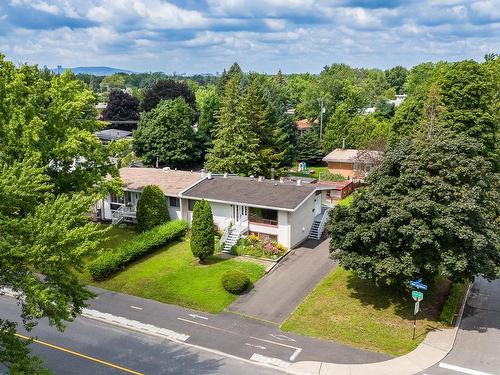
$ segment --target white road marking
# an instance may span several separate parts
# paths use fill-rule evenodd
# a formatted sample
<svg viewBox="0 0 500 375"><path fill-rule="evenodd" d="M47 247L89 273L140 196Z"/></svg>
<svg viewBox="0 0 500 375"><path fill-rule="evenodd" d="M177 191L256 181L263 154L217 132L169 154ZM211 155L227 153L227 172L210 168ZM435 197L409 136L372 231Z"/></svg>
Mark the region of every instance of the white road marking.
<svg viewBox="0 0 500 375"><path fill-rule="evenodd" d="M130 308L138 310L143 310L143 308L131 305L130 304Z"/></svg>
<svg viewBox="0 0 500 375"><path fill-rule="evenodd" d="M83 309L81 316L106 323L115 325L132 330L165 338L171 341L178 342L185 342L190 336L185 334L147 324L137 321L118 316L89 309Z"/></svg>
<svg viewBox="0 0 500 375"><path fill-rule="evenodd" d="M203 316L195 314L187 314L193 318L197 318L205 320L208 320L208 317Z"/></svg>
<svg viewBox="0 0 500 375"><path fill-rule="evenodd" d="M297 347L281 343L276 342L269 340L259 338L250 336L250 338L261 341L289 348L294 349L294 353L290 356L290 360L292 361L296 359L297 356L301 353L302 349Z"/></svg>
<svg viewBox="0 0 500 375"><path fill-rule="evenodd" d="M440 361L439 366L439 367L467 374L472 375L495 375L495 374L483 372L481 371L470 369L454 365L448 364L441 362Z"/></svg>
<svg viewBox="0 0 500 375"><path fill-rule="evenodd" d="M292 363L288 362L282 360L278 358L264 356L257 353L254 353L250 359L251 360L260 363L276 366L280 368L284 369L288 368L291 364Z"/></svg>
<svg viewBox="0 0 500 375"><path fill-rule="evenodd" d="M267 348L264 346L256 345L249 343L245 343L245 345L257 348L264 350Z"/></svg>
<svg viewBox="0 0 500 375"><path fill-rule="evenodd" d="M270 334L270 336L274 337L276 339L283 341L289 341L294 342L297 340L288 337L284 335L280 334Z"/></svg>
<svg viewBox="0 0 500 375"><path fill-rule="evenodd" d="M301 353L302 349L297 347L278 342L276 342L272 341L251 336L249 338L272 344L289 348L294 350L294 351L290 357L291 361L295 360L297 356ZM232 331L231 331L206 324L179 317L178 320L189 323L209 328L224 332L225 332L238 336L242 336ZM296 340L290 339L294 341Z"/></svg>

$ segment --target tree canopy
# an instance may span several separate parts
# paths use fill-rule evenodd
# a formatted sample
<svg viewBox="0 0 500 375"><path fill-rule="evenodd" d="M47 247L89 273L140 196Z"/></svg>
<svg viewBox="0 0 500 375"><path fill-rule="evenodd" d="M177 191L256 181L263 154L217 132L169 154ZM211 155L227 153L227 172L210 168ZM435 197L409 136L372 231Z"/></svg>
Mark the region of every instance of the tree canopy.
<svg viewBox="0 0 500 375"><path fill-rule="evenodd" d="M102 113L103 120L118 121L139 121L139 100L131 95L127 93L120 90L114 90L109 94L108 101L106 109Z"/></svg>
<svg viewBox="0 0 500 375"><path fill-rule="evenodd" d="M344 267L355 270L361 277L376 280L379 284L404 285L408 280L418 277L430 280L441 274L453 281L464 281L480 275L492 280L499 276L500 256L500 227L498 219L499 185L499 175L492 172L492 166L482 155L483 146L477 140L439 128L431 138L421 136L403 139L386 153L383 163L371 173L368 179L369 186L356 194L351 207L337 206L333 211L329 227L331 238L330 249Z"/></svg>
<svg viewBox="0 0 500 375"><path fill-rule="evenodd" d="M191 166L193 162L199 159L199 151L197 147L195 134L192 126L194 118L194 112L192 108L186 104L183 98L178 98L174 100L164 100L156 107L143 115L139 123L137 130L133 132L134 140L133 147L137 155L142 157L147 165L155 165L158 160L159 164L168 166L173 168Z"/></svg>
<svg viewBox="0 0 500 375"><path fill-rule="evenodd" d="M170 219L165 197L161 189L156 185L147 185L142 191L139 199L137 203L137 227L139 231L146 231L165 223Z"/></svg>
<svg viewBox="0 0 500 375"><path fill-rule="evenodd" d="M161 79L155 83L152 87L145 92L142 104L142 109L147 112L153 109L163 100L173 100L181 96L189 106L194 109L195 107L195 94L186 82L174 80L175 79Z"/></svg>
<svg viewBox="0 0 500 375"><path fill-rule="evenodd" d="M0 57L0 288L9 288L20 295L21 315L24 327L29 330L42 318L47 318L50 324L62 330L66 321L71 321L80 313L91 293L78 283L77 272L83 269L84 257L96 250L104 231L90 221L91 207L98 198L97 192L111 183L104 180L107 172L116 174L116 169L109 162L111 148L105 148L91 132L99 128L95 118L93 94L68 72L58 76L39 71L37 67L24 65L17 68ZM39 360L29 358L28 343L20 341L15 335L17 324L0 317L0 363L7 366L12 373L46 374Z"/></svg>

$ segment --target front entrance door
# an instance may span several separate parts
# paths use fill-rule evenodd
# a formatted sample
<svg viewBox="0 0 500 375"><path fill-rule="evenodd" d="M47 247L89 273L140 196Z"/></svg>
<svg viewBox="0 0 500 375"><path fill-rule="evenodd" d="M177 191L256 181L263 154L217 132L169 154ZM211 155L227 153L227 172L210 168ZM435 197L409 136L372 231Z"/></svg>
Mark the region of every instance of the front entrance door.
<svg viewBox="0 0 500 375"><path fill-rule="evenodd" d="M231 205L231 207L232 213L231 211L232 218L234 225L239 225L244 222L248 220L248 208L247 206L239 205Z"/></svg>

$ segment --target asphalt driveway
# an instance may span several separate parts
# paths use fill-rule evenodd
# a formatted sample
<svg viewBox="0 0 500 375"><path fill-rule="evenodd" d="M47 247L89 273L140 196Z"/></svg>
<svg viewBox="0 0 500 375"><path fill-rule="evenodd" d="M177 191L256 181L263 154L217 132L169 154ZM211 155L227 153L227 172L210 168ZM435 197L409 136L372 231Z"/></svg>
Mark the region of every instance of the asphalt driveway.
<svg viewBox="0 0 500 375"><path fill-rule="evenodd" d="M280 324L290 315L300 303L331 270L335 264L329 257L328 245L330 240L326 239L321 241L307 240L302 247L293 250L268 274L255 284L253 289L230 305L228 309L245 315Z"/></svg>

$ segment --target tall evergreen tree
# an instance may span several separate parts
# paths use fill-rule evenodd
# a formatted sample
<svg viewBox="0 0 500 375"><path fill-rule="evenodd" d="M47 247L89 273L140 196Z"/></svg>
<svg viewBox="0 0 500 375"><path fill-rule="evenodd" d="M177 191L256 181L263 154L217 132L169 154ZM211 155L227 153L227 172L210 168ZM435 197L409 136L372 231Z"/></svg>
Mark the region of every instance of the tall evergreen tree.
<svg viewBox="0 0 500 375"><path fill-rule="evenodd" d="M214 146L207 154L205 169L215 172L225 172L245 175L256 174L261 168L261 162L259 156L259 139L257 134L251 123L242 114L242 92L240 79L236 77L229 80L226 87L220 111L219 120L214 141Z"/></svg>
<svg viewBox="0 0 500 375"><path fill-rule="evenodd" d="M214 253L215 247L215 234L213 217L210 205L207 201L202 200L195 203L193 210L192 233L190 244L193 255L199 259L200 263L204 263L208 257Z"/></svg>
<svg viewBox="0 0 500 375"><path fill-rule="evenodd" d="M299 138L297 149L296 160L300 162L305 162L309 164L314 164L320 161L324 155L321 149L319 138L319 135L316 129L313 128L306 132L303 136Z"/></svg>

